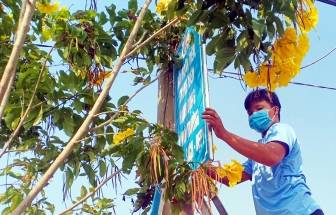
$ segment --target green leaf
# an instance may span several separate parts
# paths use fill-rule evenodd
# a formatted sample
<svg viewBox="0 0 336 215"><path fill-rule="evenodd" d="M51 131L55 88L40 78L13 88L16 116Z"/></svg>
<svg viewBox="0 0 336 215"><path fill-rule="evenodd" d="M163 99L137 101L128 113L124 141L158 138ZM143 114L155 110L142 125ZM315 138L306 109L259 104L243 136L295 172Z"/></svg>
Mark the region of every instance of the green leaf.
<svg viewBox="0 0 336 215"><path fill-rule="evenodd" d="M57 123L60 118L61 114L59 110L56 110L53 114L53 123Z"/></svg>
<svg viewBox="0 0 336 215"><path fill-rule="evenodd" d="M43 109L42 104L39 112L36 118L33 123L34 126L38 124L39 124L42 119L43 111Z"/></svg>
<svg viewBox="0 0 336 215"><path fill-rule="evenodd" d="M182 200L186 197L185 196L186 187L183 181L181 180L179 180L176 184L175 188L174 189L174 193L177 198Z"/></svg>
<svg viewBox="0 0 336 215"><path fill-rule="evenodd" d="M281 13L285 15L285 16L289 18L293 21L296 21L296 14L295 10L291 7L289 3L287 4L283 4L279 11L279 13Z"/></svg>
<svg viewBox="0 0 336 215"><path fill-rule="evenodd" d="M103 177L106 173L107 169L106 164L103 160L99 160L99 171L100 177Z"/></svg>
<svg viewBox="0 0 336 215"><path fill-rule="evenodd" d="M218 28L225 27L229 25L230 25L230 20L229 16L221 12L216 11L214 12L209 16L213 15L214 17L214 19L212 19L209 26L212 28Z"/></svg>
<svg viewBox="0 0 336 215"><path fill-rule="evenodd" d="M119 106L117 107L124 105L125 103L129 98L129 96L122 96L118 101L117 105Z"/></svg>
<svg viewBox="0 0 336 215"><path fill-rule="evenodd" d="M221 34L219 34L217 35L211 39L211 40L206 46L206 54L210 56L214 54L218 49L223 40L222 36L224 35Z"/></svg>
<svg viewBox="0 0 336 215"><path fill-rule="evenodd" d="M64 122L63 120L63 127L64 131L67 136L72 136L74 131L74 127L75 125L73 121L72 117L68 118L63 118Z"/></svg>
<svg viewBox="0 0 336 215"><path fill-rule="evenodd" d="M80 101L79 99L75 99L72 104L72 105L75 109L77 112L78 113L80 114L81 113L83 109L83 105Z"/></svg>
<svg viewBox="0 0 336 215"><path fill-rule="evenodd" d="M16 118L18 119L13 120L11 124L11 129L14 130L16 129L20 121L20 118Z"/></svg>
<svg viewBox="0 0 336 215"><path fill-rule="evenodd" d="M109 125L106 129L106 133L108 133L110 134L106 134L106 140L108 144L112 144L113 142L113 137L114 135L110 133L114 133L114 131L112 127L110 126Z"/></svg>
<svg viewBox="0 0 336 215"><path fill-rule="evenodd" d="M284 29L283 24L280 18L275 16L274 18L275 24L276 22L277 31L280 37L283 37L284 35Z"/></svg>
<svg viewBox="0 0 336 215"><path fill-rule="evenodd" d="M106 14L103 12L102 11L99 15L99 20L98 25L102 26L107 23L108 20Z"/></svg>
<svg viewBox="0 0 336 215"><path fill-rule="evenodd" d="M141 123L136 130L137 135L138 134L144 131L148 126L147 124Z"/></svg>
<svg viewBox="0 0 336 215"><path fill-rule="evenodd" d="M247 30L245 30L241 32L237 39L237 43L236 52L238 52L244 50L246 47L247 49L248 43L248 34Z"/></svg>
<svg viewBox="0 0 336 215"><path fill-rule="evenodd" d="M97 138L97 141L95 145L94 146L95 149L99 151L103 150L104 149L106 144L106 140L104 136L101 136Z"/></svg>
<svg viewBox="0 0 336 215"><path fill-rule="evenodd" d="M254 18L253 17L252 24L255 35L256 34L260 39L263 31L264 31L265 25L263 20L258 20Z"/></svg>
<svg viewBox="0 0 336 215"><path fill-rule="evenodd" d="M88 191L87 192L86 186L85 188L82 184L81 191L81 197L85 197L87 195Z"/></svg>
<svg viewBox="0 0 336 215"><path fill-rule="evenodd" d="M53 214L55 210L55 206L54 205L47 202L44 203L47 204L46 210L47 209L48 210Z"/></svg>
<svg viewBox="0 0 336 215"><path fill-rule="evenodd" d="M266 43L262 43L261 48L261 49L264 53L268 53L268 48L271 44L271 42L264 42Z"/></svg>
<svg viewBox="0 0 336 215"><path fill-rule="evenodd" d="M273 40L273 39L275 35L275 28L273 24L274 23L269 23L267 26L267 30L269 39L272 40Z"/></svg>
<svg viewBox="0 0 336 215"><path fill-rule="evenodd" d="M113 26L116 20L116 14L115 9L116 11L116 6L114 4L110 4L112 5L108 7L105 7L107 12L108 12L109 16L110 24Z"/></svg>
<svg viewBox="0 0 336 215"><path fill-rule="evenodd" d="M40 110L38 109L34 109L30 111L28 115L24 121L24 128L27 129L33 126L34 121L35 121L38 116L40 112Z"/></svg>
<svg viewBox="0 0 336 215"><path fill-rule="evenodd" d="M145 77L145 79L143 83L145 85L149 84L151 80L151 76L149 74L146 79Z"/></svg>
<svg viewBox="0 0 336 215"><path fill-rule="evenodd" d="M11 207L7 207L4 209L3 210L1 213L1 215L9 215L13 212L12 211Z"/></svg>
<svg viewBox="0 0 336 215"><path fill-rule="evenodd" d="M129 189L122 195L131 196L137 193L140 189L141 188L132 188L130 189Z"/></svg>
<svg viewBox="0 0 336 215"><path fill-rule="evenodd" d="M78 161L76 161L74 169L74 176L77 178L80 172L80 162Z"/></svg>
<svg viewBox="0 0 336 215"><path fill-rule="evenodd" d="M73 183L74 179L74 175L72 171L69 167L67 167L66 174L66 190L69 190Z"/></svg>
<svg viewBox="0 0 336 215"><path fill-rule="evenodd" d="M63 59L67 60L69 53L69 47L67 47L69 46L65 47L63 54L63 57L62 55Z"/></svg>
<svg viewBox="0 0 336 215"><path fill-rule="evenodd" d="M178 146L180 145L174 144L173 147L173 152L176 160L179 164L183 164L184 160L184 152L182 148L183 147Z"/></svg>
<svg viewBox="0 0 336 215"><path fill-rule="evenodd" d="M89 151L85 153L89 156L91 162L93 163L97 160L95 155L92 151Z"/></svg>
<svg viewBox="0 0 336 215"><path fill-rule="evenodd" d="M19 204L23 201L23 195L20 193L16 193L16 194L12 199L11 207L10 207L12 211L16 209Z"/></svg>
<svg viewBox="0 0 336 215"><path fill-rule="evenodd" d="M121 10L117 12L118 16L119 16L124 19L127 19L129 14L128 10L124 9L122 10ZM123 21L119 21L116 26L120 26L118 27L125 26L123 27L129 26L129 25L128 21L124 20ZM118 25L120 24L122 23L122 25Z"/></svg>
<svg viewBox="0 0 336 215"><path fill-rule="evenodd" d="M122 171L127 174L129 174L131 171L136 158L136 155L135 155L131 153L130 153L126 155L125 155L122 165Z"/></svg>
<svg viewBox="0 0 336 215"><path fill-rule="evenodd" d="M238 56L239 60L245 71L249 71L250 69L250 62L247 56L242 51Z"/></svg>
<svg viewBox="0 0 336 215"><path fill-rule="evenodd" d="M216 73L221 74L224 69L225 68L231 64L235 58L235 55L236 53L234 48L223 48L217 52L216 57L214 63L214 68Z"/></svg>
<svg viewBox="0 0 336 215"><path fill-rule="evenodd" d="M130 10L133 14L137 12L138 8L137 0L129 0L128 5L129 12Z"/></svg>
<svg viewBox="0 0 336 215"><path fill-rule="evenodd" d="M89 165L85 163L81 164L83 165L84 170L87 175L89 179L89 181L91 185L91 186L95 187L96 186L95 181L95 172L90 165Z"/></svg>
<svg viewBox="0 0 336 215"><path fill-rule="evenodd" d="M199 18L203 12L204 11L199 9L197 10L193 13L189 19L187 24L188 26L192 26L196 24L197 23Z"/></svg>

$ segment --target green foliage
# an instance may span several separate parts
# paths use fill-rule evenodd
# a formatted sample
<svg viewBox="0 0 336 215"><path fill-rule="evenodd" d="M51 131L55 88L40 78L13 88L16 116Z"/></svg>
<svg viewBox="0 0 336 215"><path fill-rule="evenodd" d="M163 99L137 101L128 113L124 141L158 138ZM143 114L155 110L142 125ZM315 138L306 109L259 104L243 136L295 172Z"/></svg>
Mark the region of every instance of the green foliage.
<svg viewBox="0 0 336 215"><path fill-rule="evenodd" d="M282 1L274 0L261 2L259 1L240 1L232 0L226 1L222 0L218 1L195 1L194 5L189 1L182 0L180 1L172 1L168 7L167 11L162 12L163 16L168 19L181 16L181 12L183 11L182 15L188 20L187 25L192 26L203 35L203 43L209 41L206 45L206 52L209 56L215 54L214 69L216 73L222 74L223 69L234 63L234 67L240 69L247 71L258 66L263 62L268 60L267 55L267 50L271 42L275 36L283 37L284 33L283 22L278 18L284 15L290 23L297 21L296 11L290 4L297 5L297 0ZM222 51L227 49L235 50L232 52Z"/></svg>

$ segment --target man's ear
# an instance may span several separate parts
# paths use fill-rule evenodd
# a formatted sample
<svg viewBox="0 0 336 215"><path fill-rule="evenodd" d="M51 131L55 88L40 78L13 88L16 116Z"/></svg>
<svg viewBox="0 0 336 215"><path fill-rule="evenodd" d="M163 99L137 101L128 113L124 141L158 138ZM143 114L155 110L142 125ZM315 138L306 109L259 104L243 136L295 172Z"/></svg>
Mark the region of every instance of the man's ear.
<svg viewBox="0 0 336 215"><path fill-rule="evenodd" d="M274 106L275 110L275 113L278 117L279 111L280 110L278 106Z"/></svg>

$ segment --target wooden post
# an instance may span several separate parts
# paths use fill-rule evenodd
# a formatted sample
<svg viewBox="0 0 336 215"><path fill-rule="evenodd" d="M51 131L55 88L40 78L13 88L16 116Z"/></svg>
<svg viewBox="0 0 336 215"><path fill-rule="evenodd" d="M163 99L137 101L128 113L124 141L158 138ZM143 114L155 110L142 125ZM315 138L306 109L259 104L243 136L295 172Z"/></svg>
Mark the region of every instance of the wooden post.
<svg viewBox="0 0 336 215"><path fill-rule="evenodd" d="M158 80L158 112L157 119L158 123L171 130L175 131L174 106L174 98L173 69L171 66ZM172 215L170 207L171 206L170 202L163 202L162 214L159 215ZM182 209L181 215L194 215L192 205L185 205Z"/></svg>

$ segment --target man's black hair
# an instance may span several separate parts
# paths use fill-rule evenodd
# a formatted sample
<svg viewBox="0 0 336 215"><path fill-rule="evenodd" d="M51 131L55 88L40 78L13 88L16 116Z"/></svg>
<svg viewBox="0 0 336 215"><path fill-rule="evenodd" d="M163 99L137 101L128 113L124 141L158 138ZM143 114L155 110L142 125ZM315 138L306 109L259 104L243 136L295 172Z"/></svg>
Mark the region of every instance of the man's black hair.
<svg viewBox="0 0 336 215"><path fill-rule="evenodd" d="M280 121L280 115L281 105L278 97L276 94L276 93L269 91L266 89L258 89L249 93L246 98L244 104L246 110L248 110L253 102L256 102L265 101L270 104L271 107L278 106L279 108L278 116Z"/></svg>

